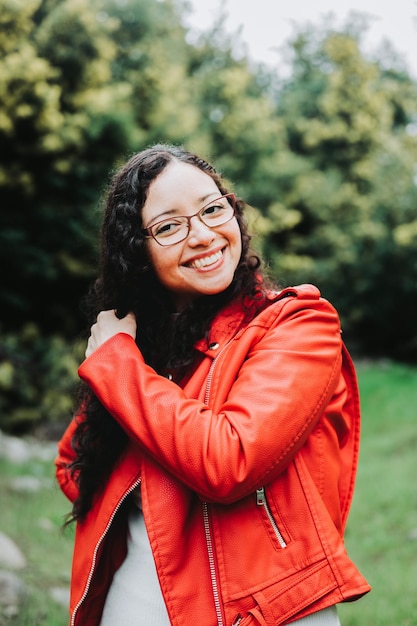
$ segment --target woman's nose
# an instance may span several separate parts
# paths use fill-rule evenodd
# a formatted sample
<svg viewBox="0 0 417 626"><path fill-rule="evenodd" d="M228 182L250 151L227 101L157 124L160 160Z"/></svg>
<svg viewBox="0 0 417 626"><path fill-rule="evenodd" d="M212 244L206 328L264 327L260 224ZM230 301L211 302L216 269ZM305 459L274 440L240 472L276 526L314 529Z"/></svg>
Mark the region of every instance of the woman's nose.
<svg viewBox="0 0 417 626"><path fill-rule="evenodd" d="M190 221L190 229L188 237L188 244L191 246L203 245L207 245L211 243L214 239L216 235L214 231L203 223L198 217L199 216L194 216Z"/></svg>

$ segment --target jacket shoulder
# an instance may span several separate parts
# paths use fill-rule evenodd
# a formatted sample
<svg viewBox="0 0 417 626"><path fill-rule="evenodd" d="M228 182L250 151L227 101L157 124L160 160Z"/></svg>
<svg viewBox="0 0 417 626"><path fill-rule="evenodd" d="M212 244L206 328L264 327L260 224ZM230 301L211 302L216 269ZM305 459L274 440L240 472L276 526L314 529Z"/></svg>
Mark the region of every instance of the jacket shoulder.
<svg viewBox="0 0 417 626"><path fill-rule="evenodd" d="M321 292L315 285L306 283L294 286L289 286L279 291L274 292L270 292L270 296L273 301L277 301L283 299L283 298L294 297L298 299L306 299L319 300L321 297Z"/></svg>
<svg viewBox="0 0 417 626"><path fill-rule="evenodd" d="M300 284L302 285L287 287L278 291L269 291L266 295L266 299L259 303L255 302L253 308L249 312L244 310L241 301L235 301L230 305L215 318L212 325L209 337L202 339L195 344L195 348L203 352L208 352L210 344L223 345L233 337L237 338L249 328L260 327L267 329L279 323L283 316L289 316L301 309L324 310L338 323L338 314L328 301L322 298L319 290L316 286L309 284Z"/></svg>
<svg viewBox="0 0 417 626"><path fill-rule="evenodd" d="M315 285L309 284L302 284L300 285L287 287L279 291L274 292L270 291L268 295L269 305L258 315L258 322L269 320L269 324L272 318L288 314L295 313L303 309L310 309L319 312L325 313L340 324L339 320L339 316L333 305L327 300L321 296L321 292Z"/></svg>

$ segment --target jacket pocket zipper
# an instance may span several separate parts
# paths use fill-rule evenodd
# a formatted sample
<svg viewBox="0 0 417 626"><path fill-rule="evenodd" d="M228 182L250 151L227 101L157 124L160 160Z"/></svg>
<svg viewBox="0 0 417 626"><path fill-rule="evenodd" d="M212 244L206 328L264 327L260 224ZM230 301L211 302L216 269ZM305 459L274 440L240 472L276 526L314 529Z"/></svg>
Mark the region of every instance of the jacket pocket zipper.
<svg viewBox="0 0 417 626"><path fill-rule="evenodd" d="M272 514L267 501L265 493L265 489L266 488L262 487L256 490L256 495L257 505L263 507L269 520L281 548L286 548L287 545Z"/></svg>

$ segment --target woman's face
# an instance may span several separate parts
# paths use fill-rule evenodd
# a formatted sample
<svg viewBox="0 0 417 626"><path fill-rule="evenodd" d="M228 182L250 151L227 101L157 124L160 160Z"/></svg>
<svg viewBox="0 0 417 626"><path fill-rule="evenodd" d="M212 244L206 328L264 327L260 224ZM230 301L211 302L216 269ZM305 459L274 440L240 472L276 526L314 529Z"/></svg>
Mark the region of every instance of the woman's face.
<svg viewBox="0 0 417 626"><path fill-rule="evenodd" d="M224 291L231 283L241 255L242 246L240 229L236 217L221 226L210 228L202 223L198 217L193 217L188 237L181 242L168 246L161 246L151 237L147 240L150 260L159 280L172 294L175 307L180 310L194 299L202 295L213 295ZM204 206L219 197L221 193L213 179L195 166L181 162L172 162L163 171L150 185L147 198L142 210L142 225L146 228L169 217L194 215Z"/></svg>

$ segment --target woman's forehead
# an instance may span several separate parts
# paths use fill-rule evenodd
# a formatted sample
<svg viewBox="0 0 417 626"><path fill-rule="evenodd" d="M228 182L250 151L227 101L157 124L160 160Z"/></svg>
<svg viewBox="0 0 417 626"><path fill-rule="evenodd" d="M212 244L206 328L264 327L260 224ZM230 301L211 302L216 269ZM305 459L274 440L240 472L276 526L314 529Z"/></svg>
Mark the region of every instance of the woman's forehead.
<svg viewBox="0 0 417 626"><path fill-rule="evenodd" d="M198 210L202 203L210 201L221 193L214 179L196 166L180 162L173 162L166 167L151 184L142 211L143 222L147 222L165 212L177 212L185 209Z"/></svg>

